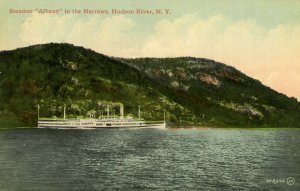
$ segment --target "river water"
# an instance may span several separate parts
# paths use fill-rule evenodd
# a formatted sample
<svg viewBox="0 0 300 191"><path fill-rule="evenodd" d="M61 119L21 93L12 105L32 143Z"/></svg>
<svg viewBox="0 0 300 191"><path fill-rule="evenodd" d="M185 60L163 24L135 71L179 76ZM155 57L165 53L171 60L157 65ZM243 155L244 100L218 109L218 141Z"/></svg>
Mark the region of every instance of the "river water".
<svg viewBox="0 0 300 191"><path fill-rule="evenodd" d="M300 190L300 130L247 130L199 129L113 129L79 130L22 129L0 130L0 190L126 190L130 191L135 190L226 190Z"/></svg>

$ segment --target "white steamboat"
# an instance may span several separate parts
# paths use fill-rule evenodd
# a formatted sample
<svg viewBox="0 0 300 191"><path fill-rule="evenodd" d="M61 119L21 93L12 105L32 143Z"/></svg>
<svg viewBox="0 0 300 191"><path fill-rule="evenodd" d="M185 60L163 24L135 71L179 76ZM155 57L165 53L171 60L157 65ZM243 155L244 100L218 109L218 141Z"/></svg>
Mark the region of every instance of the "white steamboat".
<svg viewBox="0 0 300 191"><path fill-rule="evenodd" d="M120 104L120 116L111 116L110 114L109 105L106 110L107 112L107 116L100 116L96 119L93 115L88 118L84 118L68 119L66 117L66 110L64 106L64 119L54 118L39 118L39 105L38 108L38 128L59 128L63 129L67 128L82 129L107 128L166 128L165 120L163 121L146 121L140 118L140 107L138 113L138 119L134 119L133 117L124 117L124 108L123 104Z"/></svg>

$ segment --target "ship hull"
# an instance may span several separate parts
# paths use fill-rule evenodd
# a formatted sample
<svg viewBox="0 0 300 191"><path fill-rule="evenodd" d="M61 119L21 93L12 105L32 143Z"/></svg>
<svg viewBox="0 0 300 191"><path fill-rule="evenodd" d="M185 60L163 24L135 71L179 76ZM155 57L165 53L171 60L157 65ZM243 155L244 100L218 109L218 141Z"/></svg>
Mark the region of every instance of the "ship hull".
<svg viewBox="0 0 300 191"><path fill-rule="evenodd" d="M39 120L38 123L38 128L45 128L66 129L87 129L108 128L159 128L161 129L166 127L165 122L149 123L146 122L141 120L140 121L130 120L108 120L86 119L75 119L73 120Z"/></svg>

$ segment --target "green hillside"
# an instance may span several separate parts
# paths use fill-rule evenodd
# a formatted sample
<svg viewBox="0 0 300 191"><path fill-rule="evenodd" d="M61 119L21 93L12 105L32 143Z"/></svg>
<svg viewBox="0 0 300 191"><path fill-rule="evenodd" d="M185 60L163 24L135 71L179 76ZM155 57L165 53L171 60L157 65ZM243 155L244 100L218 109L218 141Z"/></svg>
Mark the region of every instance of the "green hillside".
<svg viewBox="0 0 300 191"><path fill-rule="evenodd" d="M114 58L103 55L90 50L68 44L52 44L36 45L11 51L0 51L0 127L31 126L36 126L37 112L37 105L41 105L40 116L45 117L62 116L63 105L67 105L67 113L69 117L85 116L91 112L101 113L100 102L122 102L125 106L125 113L137 116L137 107L141 105L142 117L148 120L161 120L165 110L167 119L169 125L184 125L224 127L232 126L247 127L251 126L266 127L300 127L300 103L295 99L276 92L233 68L211 60L187 57L181 58L148 58L132 59ZM118 108L112 108L115 114L118 114Z"/></svg>

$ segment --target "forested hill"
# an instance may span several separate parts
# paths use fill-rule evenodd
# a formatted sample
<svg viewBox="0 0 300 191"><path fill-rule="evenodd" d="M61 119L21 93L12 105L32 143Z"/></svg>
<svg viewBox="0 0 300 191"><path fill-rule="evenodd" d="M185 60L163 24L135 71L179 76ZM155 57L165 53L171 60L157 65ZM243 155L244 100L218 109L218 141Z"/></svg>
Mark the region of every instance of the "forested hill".
<svg viewBox="0 0 300 191"><path fill-rule="evenodd" d="M99 102L124 102L126 114L137 115L137 107L141 105L142 117L148 120L161 120L165 110L167 119L169 125L226 127L230 126L247 127L300 127L300 104L295 98L290 98L271 89L231 67L211 60L190 57L174 58L142 58L136 59L114 58L100 54L88 49L67 44L52 44L36 45L9 51L0 51L0 127L29 126L36 126L37 112L37 105L41 105L40 116L46 117L62 116L62 106L67 105L67 113L69 117L85 116L89 113L94 112L98 115L102 112L99 107ZM114 113L118 115L118 108L112 108Z"/></svg>

